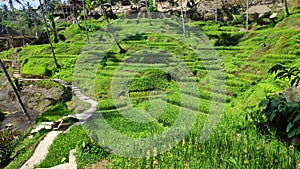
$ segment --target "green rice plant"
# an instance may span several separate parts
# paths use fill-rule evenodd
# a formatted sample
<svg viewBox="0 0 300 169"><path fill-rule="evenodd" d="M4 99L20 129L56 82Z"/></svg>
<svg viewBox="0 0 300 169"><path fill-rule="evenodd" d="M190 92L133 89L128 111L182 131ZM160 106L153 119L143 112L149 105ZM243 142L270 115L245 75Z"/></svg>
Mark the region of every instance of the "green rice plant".
<svg viewBox="0 0 300 169"><path fill-rule="evenodd" d="M78 146L83 144L83 142L88 143L90 139L83 129L82 126L76 125L75 125L66 133L62 133L59 135L57 137L53 142L49 149L49 152L44 160L38 166L38 167L43 168L47 168L52 167L58 165L62 163L68 162L70 150L75 149L77 145Z"/></svg>
<svg viewBox="0 0 300 169"><path fill-rule="evenodd" d="M5 169L12 169L19 168L30 158L34 151L34 150L39 143L46 135L48 131L46 130L41 130L35 134L32 138L24 137L24 139L20 140L19 144L14 148L14 152L12 156L10 156L14 158L13 159L6 167L5 165ZM31 129L29 129L24 133L25 137Z"/></svg>
<svg viewBox="0 0 300 169"><path fill-rule="evenodd" d="M178 106L170 105L172 104L167 104L162 114L159 116L158 121L158 122L163 124L165 126L172 126L176 120L178 115L179 111L180 108Z"/></svg>
<svg viewBox="0 0 300 169"><path fill-rule="evenodd" d="M266 54L263 56L267 61L267 59L271 59L286 60L290 60L297 59L299 58L295 55L291 54Z"/></svg>
<svg viewBox="0 0 300 169"><path fill-rule="evenodd" d="M119 132L128 136L133 137L145 138L159 133L163 131L164 129L161 125L154 121L147 123L139 123L131 120L125 117L123 117L117 110L115 111L102 111L101 113L109 125L113 128ZM143 115L143 112L137 111L132 112L132 109L124 109L123 112L132 115L140 116L141 119Z"/></svg>
<svg viewBox="0 0 300 169"><path fill-rule="evenodd" d="M91 139L90 139L86 141L88 142L83 141L82 143L77 145L76 150L76 155L75 153L76 158L77 166L79 169L86 167L88 167L92 164L96 162L98 162L108 156L109 153L101 147Z"/></svg>
<svg viewBox="0 0 300 169"><path fill-rule="evenodd" d="M63 103L58 103L52 106L44 113L35 119L35 123L38 124L42 122L49 122L58 120L65 116L67 116L71 114L75 114L75 112L71 110L68 110L65 104Z"/></svg>
<svg viewBox="0 0 300 169"><path fill-rule="evenodd" d="M237 76L240 78L242 78L246 80L254 81L259 79L262 77L260 75L245 73L241 73Z"/></svg>
<svg viewBox="0 0 300 169"><path fill-rule="evenodd" d="M126 107L128 104L125 99L124 101L122 100L120 100L116 101L118 100L109 99L105 99L103 100L98 100L98 103L97 108L100 110L110 110L123 107Z"/></svg>

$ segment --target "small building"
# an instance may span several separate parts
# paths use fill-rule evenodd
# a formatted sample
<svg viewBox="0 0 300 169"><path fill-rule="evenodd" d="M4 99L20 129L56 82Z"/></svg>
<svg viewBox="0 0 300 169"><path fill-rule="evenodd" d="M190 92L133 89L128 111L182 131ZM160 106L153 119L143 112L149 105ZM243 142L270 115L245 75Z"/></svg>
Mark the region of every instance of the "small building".
<svg viewBox="0 0 300 169"><path fill-rule="evenodd" d="M60 4L62 5L58 5L56 8L56 11L52 14L54 17L58 17L62 18L70 16L73 10L73 6L69 4Z"/></svg>

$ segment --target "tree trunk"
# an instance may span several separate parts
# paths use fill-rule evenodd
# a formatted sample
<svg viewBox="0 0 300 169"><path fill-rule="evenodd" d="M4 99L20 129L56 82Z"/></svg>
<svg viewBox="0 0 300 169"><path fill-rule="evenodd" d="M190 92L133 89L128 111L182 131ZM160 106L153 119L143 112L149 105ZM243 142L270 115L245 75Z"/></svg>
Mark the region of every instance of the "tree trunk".
<svg viewBox="0 0 300 169"><path fill-rule="evenodd" d="M79 29L83 30L83 29L79 22L77 18L77 14L76 16L77 11L75 11L76 1L76 0L72 2L72 3L73 17L74 21L78 26Z"/></svg>
<svg viewBox="0 0 300 169"><path fill-rule="evenodd" d="M84 0L83 1L83 8L84 16L85 30L86 35L87 43L90 44L88 32L87 24L86 17L86 13L85 4Z"/></svg>
<svg viewBox="0 0 300 169"><path fill-rule="evenodd" d="M114 40L120 51L118 52L121 53L126 53L126 50L121 47L114 33L114 31L110 23L107 15L103 5L102 2L102 0L100 0L100 5L105 17L106 21L108 25L109 30L113 36Z"/></svg>
<svg viewBox="0 0 300 169"><path fill-rule="evenodd" d="M146 8L148 20L150 26L152 26L150 18L150 14L149 13L147 1L146 2Z"/></svg>
<svg viewBox="0 0 300 169"><path fill-rule="evenodd" d="M182 26L184 37L186 37L185 23L184 15L183 10L183 5L182 0L180 0L181 4L181 9L180 7L181 11L181 16L182 22Z"/></svg>
<svg viewBox="0 0 300 169"><path fill-rule="evenodd" d="M7 28L7 27L4 23L4 27L7 33L7 38L8 48L14 48L13 41L13 39L12 39L8 29Z"/></svg>
<svg viewBox="0 0 300 169"><path fill-rule="evenodd" d="M21 99L21 98L18 93L16 88L13 83L1 59L0 60L0 66L1 66L6 77L9 83L12 88L15 95L18 101L19 106L21 109L23 113L26 117L29 123L29 124L33 126L34 124L29 115Z"/></svg>
<svg viewBox="0 0 300 169"><path fill-rule="evenodd" d="M44 22L46 25L46 31L49 42L51 48L52 54L55 64L57 68L60 68L60 66L57 61L54 50L50 36L49 31L47 24L46 17L45 19L44 9L42 5L41 0L39 0L39 3L41 7L41 11Z"/></svg>
<svg viewBox="0 0 300 169"><path fill-rule="evenodd" d="M218 23L218 0L215 0L215 22Z"/></svg>
<svg viewBox="0 0 300 169"><path fill-rule="evenodd" d="M287 0L284 0L286 13L287 17L286 15L287 18L290 14L289 13Z"/></svg>
<svg viewBox="0 0 300 169"><path fill-rule="evenodd" d="M248 33L249 27L249 0L246 0L246 30Z"/></svg>

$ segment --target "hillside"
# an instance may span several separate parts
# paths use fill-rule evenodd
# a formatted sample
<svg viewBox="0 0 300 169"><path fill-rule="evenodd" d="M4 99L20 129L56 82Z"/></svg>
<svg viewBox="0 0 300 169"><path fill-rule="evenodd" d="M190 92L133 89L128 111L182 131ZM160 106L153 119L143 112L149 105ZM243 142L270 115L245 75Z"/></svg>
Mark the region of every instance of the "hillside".
<svg viewBox="0 0 300 169"><path fill-rule="evenodd" d="M79 168L105 160L110 168L258 168L299 168L299 151L295 148L300 145L291 146L279 139L275 135L261 133L250 117L248 108L259 104L268 94L280 92L289 87L289 81L276 79L267 71L278 62L287 66L300 67L300 19L300 14L294 14L287 18L284 18L272 27L262 27L258 26L247 32L240 31L240 27L218 23L197 21L187 23L185 39L182 33L180 18L152 19L150 27L148 19L135 20L122 18L111 21L113 34L102 17L96 21L88 21L91 44L86 44L85 31L78 29L76 25L70 25L60 32L66 39L53 45L61 68L56 68L48 44L40 45L27 45L18 51L21 75L29 78L62 79L79 87L82 92L98 102L98 110L86 124L72 127L68 133L63 133L53 143L46 158L38 167L51 167L68 161L69 151L76 148ZM28 158L28 152L24 151L7 168L18 165ZM127 53L121 53L114 40L114 34L120 40L119 44ZM1 53L1 57L11 57L12 50ZM27 142L40 140L35 138Z"/></svg>

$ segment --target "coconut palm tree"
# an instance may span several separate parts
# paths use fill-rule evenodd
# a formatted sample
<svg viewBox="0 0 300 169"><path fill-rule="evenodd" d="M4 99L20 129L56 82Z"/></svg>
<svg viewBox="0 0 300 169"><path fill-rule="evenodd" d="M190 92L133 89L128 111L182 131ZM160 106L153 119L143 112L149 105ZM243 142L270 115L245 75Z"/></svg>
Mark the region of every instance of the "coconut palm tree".
<svg viewBox="0 0 300 169"><path fill-rule="evenodd" d="M15 7L14 9L14 2L19 3L17 4L22 4L20 0L2 0L3 2L7 2L9 5L11 9L11 20L15 19L14 18L14 13L15 15L14 11ZM9 33L9 29L8 31L6 24L4 27L5 27L7 34L8 39L7 39L9 43L8 43L9 45L8 46L9 48L13 48L14 47L13 43L12 34Z"/></svg>
<svg viewBox="0 0 300 169"><path fill-rule="evenodd" d="M185 23L184 15L183 10L183 5L182 0L180 0L181 6L180 11L181 9L181 16L182 22L182 26L184 37L186 37Z"/></svg>
<svg viewBox="0 0 300 169"><path fill-rule="evenodd" d="M215 21L217 24L218 20L218 0L215 0Z"/></svg>
<svg viewBox="0 0 300 169"><path fill-rule="evenodd" d="M152 26L149 12L148 5L148 1L146 0L142 0L138 1L138 3L140 7L139 8L139 12L142 12L144 16L145 11L147 13L148 21L150 26Z"/></svg>
<svg viewBox="0 0 300 169"><path fill-rule="evenodd" d="M48 21L46 26L47 26L49 30L49 34L51 32L54 36L54 43L58 43L58 30L56 26L56 23L59 18L59 17L54 18L51 14L49 14L46 16L47 20Z"/></svg>
<svg viewBox="0 0 300 169"><path fill-rule="evenodd" d="M85 1L84 0L82 1L83 5L82 3L83 8L84 16L85 30L86 34L87 43L90 44L88 32L88 30L86 18L86 14Z"/></svg>
<svg viewBox="0 0 300 169"><path fill-rule="evenodd" d="M290 14L289 13L287 0L284 0L286 13L288 15L286 16L287 18Z"/></svg>
<svg viewBox="0 0 300 169"><path fill-rule="evenodd" d="M114 31L109 21L109 19L107 15L106 11L103 5L102 0L100 0L100 2L101 10L102 10L106 20L108 27L109 31L111 32L115 42L119 49L120 50L119 53L126 53L126 50L121 47L114 33Z"/></svg>
<svg viewBox="0 0 300 169"><path fill-rule="evenodd" d="M7 35L7 45L8 43L7 47L9 48L13 48L14 47L13 44L13 40L10 34L10 32L8 28L7 29L7 25L6 21L7 23L9 19L8 15L9 17L9 14L8 7L4 4L1 9L1 24L5 30L5 31ZM11 23L10 21L9 23Z"/></svg>
<svg viewBox="0 0 300 169"><path fill-rule="evenodd" d="M51 49L52 54L55 64L57 68L60 68L60 65L59 65L57 60L55 54L52 42L50 37L48 25L47 27L47 21L45 16L43 4L42 4L41 0L39 0L39 3L43 19L46 26L46 31L49 42ZM48 0L44 0L44 5L45 3L45 2Z"/></svg>
<svg viewBox="0 0 300 169"><path fill-rule="evenodd" d="M246 30L248 33L249 27L249 0L246 0Z"/></svg>
<svg viewBox="0 0 300 169"><path fill-rule="evenodd" d="M14 8L15 10L14 6L14 2L15 2L22 5L21 1L19 0L2 0L3 2L7 2L9 5L12 11L12 18L14 18Z"/></svg>
<svg viewBox="0 0 300 169"><path fill-rule="evenodd" d="M83 29L79 22L77 18L77 10L78 4L77 0L69 0L69 3L73 4L72 5L73 10L72 8L73 14L72 13L73 17L73 18L75 22L78 26L79 29Z"/></svg>

